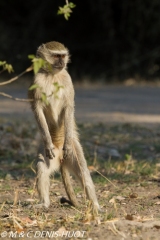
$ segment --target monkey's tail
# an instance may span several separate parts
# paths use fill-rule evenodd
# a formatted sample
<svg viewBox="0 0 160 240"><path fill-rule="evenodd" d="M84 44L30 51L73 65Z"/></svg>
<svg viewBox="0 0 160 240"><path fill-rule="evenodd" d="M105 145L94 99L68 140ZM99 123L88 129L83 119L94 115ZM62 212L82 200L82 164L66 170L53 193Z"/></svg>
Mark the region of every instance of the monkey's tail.
<svg viewBox="0 0 160 240"><path fill-rule="evenodd" d="M63 183L65 187L66 192L68 197L71 202L71 203L74 207L78 207L78 205L79 205L77 200L73 189L72 186L70 178L70 175L67 169L64 165L63 162L60 169L61 172Z"/></svg>

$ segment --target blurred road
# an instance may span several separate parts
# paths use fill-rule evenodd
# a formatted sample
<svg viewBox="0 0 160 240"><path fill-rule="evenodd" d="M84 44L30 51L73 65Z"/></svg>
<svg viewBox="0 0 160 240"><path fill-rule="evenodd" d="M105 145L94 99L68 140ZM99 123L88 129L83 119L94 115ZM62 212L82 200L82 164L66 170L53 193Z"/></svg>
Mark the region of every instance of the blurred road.
<svg viewBox="0 0 160 240"><path fill-rule="evenodd" d="M160 87L153 87L145 86L141 87L135 86L105 86L103 87L81 88L76 88L75 107L76 105L76 118L78 122L94 122L117 123L122 123L126 122L131 123L131 122L136 123L136 122L143 123L160 123ZM17 117L18 115L23 116L27 118L32 116L32 114L28 103L19 102L11 100L7 98L0 96L0 116ZM1 88L0 89L1 92L5 92L15 97L22 98L26 98L27 94L27 87L21 86L15 86L9 85Z"/></svg>

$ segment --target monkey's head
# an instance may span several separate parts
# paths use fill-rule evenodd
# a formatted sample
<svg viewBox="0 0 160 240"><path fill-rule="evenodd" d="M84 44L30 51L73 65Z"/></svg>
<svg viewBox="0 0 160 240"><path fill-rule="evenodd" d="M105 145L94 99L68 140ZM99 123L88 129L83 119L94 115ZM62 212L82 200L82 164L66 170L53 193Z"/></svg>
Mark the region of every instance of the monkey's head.
<svg viewBox="0 0 160 240"><path fill-rule="evenodd" d="M67 64L69 60L69 52L67 48L62 44L58 42L53 41L51 42L50 42L40 45L38 49L37 50L37 57L39 57L46 61L51 66L52 72L53 73L57 73L61 71L62 69L66 68Z"/></svg>

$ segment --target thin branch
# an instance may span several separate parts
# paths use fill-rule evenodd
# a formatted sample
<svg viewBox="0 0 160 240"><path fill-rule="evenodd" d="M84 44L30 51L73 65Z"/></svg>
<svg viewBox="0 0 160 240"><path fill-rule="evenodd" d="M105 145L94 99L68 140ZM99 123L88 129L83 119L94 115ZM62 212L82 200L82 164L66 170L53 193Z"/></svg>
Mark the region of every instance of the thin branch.
<svg viewBox="0 0 160 240"><path fill-rule="evenodd" d="M4 69L0 71L0 74L4 72L6 70Z"/></svg>
<svg viewBox="0 0 160 240"><path fill-rule="evenodd" d="M33 70L33 66L31 65L30 67L25 70L25 71L13 78L7 81L0 83L0 86L8 84L16 80L26 73L32 71ZM2 93L1 95L3 95ZM13 97L13 99L14 99L14 98Z"/></svg>
<svg viewBox="0 0 160 240"><path fill-rule="evenodd" d="M15 98L10 95L3 92L0 92L0 96L1 95L8 98L12 99L16 101L28 102L32 102L34 100L32 99L27 99Z"/></svg>
<svg viewBox="0 0 160 240"><path fill-rule="evenodd" d="M97 170L95 168L94 171L95 171L99 174L104 178L115 187L117 188L117 186L111 181L101 173Z"/></svg>
<svg viewBox="0 0 160 240"><path fill-rule="evenodd" d="M0 92L0 96L1 95L8 98L12 99L16 101L27 102L31 102L35 100L33 99L28 99L16 98L10 95L3 92ZM50 97L54 94L53 93L47 96L45 97ZM43 100L41 98L37 98L36 100Z"/></svg>

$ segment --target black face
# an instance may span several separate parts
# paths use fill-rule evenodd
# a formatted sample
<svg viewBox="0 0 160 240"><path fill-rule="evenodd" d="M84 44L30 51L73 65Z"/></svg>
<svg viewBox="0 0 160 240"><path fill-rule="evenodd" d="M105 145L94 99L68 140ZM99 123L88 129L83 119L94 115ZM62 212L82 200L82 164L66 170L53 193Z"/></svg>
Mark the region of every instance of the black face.
<svg viewBox="0 0 160 240"><path fill-rule="evenodd" d="M54 60L53 67L59 69L61 69L65 67L65 60L66 54L54 54L52 55Z"/></svg>

